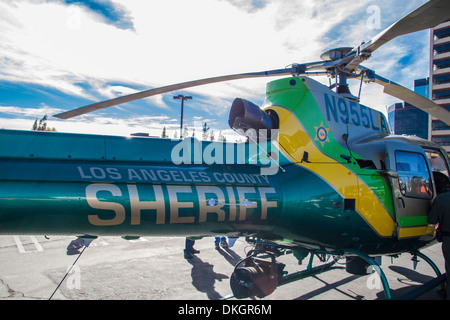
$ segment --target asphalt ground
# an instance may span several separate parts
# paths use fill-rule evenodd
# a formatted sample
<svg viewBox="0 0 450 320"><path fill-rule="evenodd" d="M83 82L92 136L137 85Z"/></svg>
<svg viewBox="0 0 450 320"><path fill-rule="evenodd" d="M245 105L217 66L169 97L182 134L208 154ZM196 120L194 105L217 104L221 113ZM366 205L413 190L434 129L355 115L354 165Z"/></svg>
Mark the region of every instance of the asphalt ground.
<svg viewBox="0 0 450 320"><path fill-rule="evenodd" d="M107 237L95 239L80 255L67 255L67 246L76 237L8 236L0 236L0 300L99 300L141 300L202 301L223 299L231 294L230 277L236 264L253 247L240 237L232 248L215 250L213 238L206 238L196 241L195 248L201 251L193 259L185 260L183 253L185 238L142 238L130 241L117 237ZM381 283L375 274L363 276L353 275L346 272L343 261L330 270L280 287L262 301L287 300L384 300L385 296ZM404 254L397 258L383 257L381 266L387 278L393 299L398 298L421 285L435 278L435 271L421 258L414 271L410 254ZM444 262L440 243L421 251L434 261L444 274ZM276 260L287 264L285 269L288 273L304 270L308 262L308 257L301 266L292 255L283 255ZM418 299L424 300L440 300L437 287ZM60 285L60 282L78 257L78 261ZM321 265L320 261L315 260L314 265ZM226 301L236 301L231 298Z"/></svg>

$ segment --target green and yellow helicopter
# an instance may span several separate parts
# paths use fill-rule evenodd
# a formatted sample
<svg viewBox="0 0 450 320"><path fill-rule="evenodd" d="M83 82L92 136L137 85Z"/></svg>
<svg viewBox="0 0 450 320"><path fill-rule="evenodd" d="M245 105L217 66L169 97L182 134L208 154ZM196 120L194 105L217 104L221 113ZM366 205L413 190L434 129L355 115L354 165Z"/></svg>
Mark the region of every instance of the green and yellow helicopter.
<svg viewBox="0 0 450 320"><path fill-rule="evenodd" d="M276 258L281 252L290 251L301 261L309 255L322 258L326 255L349 257L346 271L365 274L367 265L376 265L375 256L409 253L427 260L440 277L439 268L418 250L435 243L435 227L427 223L427 214L436 196L450 189L449 159L445 151L436 144L419 138L391 135L384 114L359 104L359 99L350 93L347 80L352 79L383 85L385 93L406 101L450 125L450 111L360 65L377 49L398 36L430 28L450 19L450 2L446 0L431 0L369 41L353 48L337 48L322 54L321 61L291 65L284 69L222 76L161 87L75 109L55 116L65 119L135 100L201 85L246 78L289 76L268 83L265 101L262 108L242 98L235 99L230 112L229 126L248 137L247 143L207 142L189 138L180 140L0 130L0 234L24 234L133 237L150 236L211 237L217 234L245 238L256 246L236 267L230 282L235 298L266 297L282 284L303 277L305 273L287 275ZM309 77L327 75L336 82L328 87ZM383 271L378 268L387 298L392 298ZM306 273L317 272L311 260ZM333 265L337 258L321 267Z"/></svg>

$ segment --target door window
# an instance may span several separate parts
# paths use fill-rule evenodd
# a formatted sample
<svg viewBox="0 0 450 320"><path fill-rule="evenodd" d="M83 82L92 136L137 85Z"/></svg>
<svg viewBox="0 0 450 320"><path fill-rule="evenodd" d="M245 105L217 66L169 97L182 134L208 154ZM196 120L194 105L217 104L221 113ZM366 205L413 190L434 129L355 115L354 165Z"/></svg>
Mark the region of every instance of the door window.
<svg viewBox="0 0 450 320"><path fill-rule="evenodd" d="M404 196L416 198L431 199L433 196L430 175L425 157L421 154L412 152L396 151L396 168L399 175L399 186L400 190Z"/></svg>
<svg viewBox="0 0 450 320"><path fill-rule="evenodd" d="M449 191L450 191L449 186L449 171L446 160L445 161L444 155L440 152L436 150L430 150L426 149L425 152L428 158L434 178L436 189L437 194L443 193Z"/></svg>

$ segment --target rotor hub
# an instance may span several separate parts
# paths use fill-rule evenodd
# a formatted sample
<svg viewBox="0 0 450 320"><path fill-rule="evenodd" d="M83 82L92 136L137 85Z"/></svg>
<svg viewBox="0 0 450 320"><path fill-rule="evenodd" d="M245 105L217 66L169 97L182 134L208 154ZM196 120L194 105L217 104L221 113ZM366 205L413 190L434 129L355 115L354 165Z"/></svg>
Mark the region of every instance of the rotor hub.
<svg viewBox="0 0 450 320"><path fill-rule="evenodd" d="M340 48L335 48L327 51L321 54L320 58L325 61L329 61L329 60L333 61L344 58L347 54L353 50L353 48L349 47L344 47Z"/></svg>

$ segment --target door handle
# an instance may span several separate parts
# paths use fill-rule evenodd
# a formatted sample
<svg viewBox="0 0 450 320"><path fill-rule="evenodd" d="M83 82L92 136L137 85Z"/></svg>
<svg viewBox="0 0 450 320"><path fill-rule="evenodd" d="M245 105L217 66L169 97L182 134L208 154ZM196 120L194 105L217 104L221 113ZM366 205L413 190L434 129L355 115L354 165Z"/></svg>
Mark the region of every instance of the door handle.
<svg viewBox="0 0 450 320"><path fill-rule="evenodd" d="M397 198L398 206L400 206L400 202L401 203L403 210L406 206L405 207L405 202L403 198L401 197L399 197Z"/></svg>

